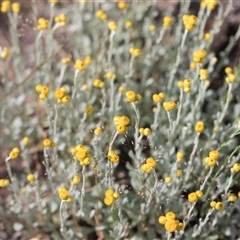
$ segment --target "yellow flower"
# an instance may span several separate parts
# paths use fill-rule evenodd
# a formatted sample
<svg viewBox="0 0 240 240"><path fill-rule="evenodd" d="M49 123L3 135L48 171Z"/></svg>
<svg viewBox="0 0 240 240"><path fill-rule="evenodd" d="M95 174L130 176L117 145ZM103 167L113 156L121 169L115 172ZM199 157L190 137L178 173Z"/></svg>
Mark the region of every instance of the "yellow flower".
<svg viewBox="0 0 240 240"><path fill-rule="evenodd" d="M119 161L119 157L115 152L111 150L111 151L108 152L108 160L113 163L118 163Z"/></svg>
<svg viewBox="0 0 240 240"><path fill-rule="evenodd" d="M104 204L108 206L112 206L110 205L114 204L114 197L112 196L105 196L104 200Z"/></svg>
<svg viewBox="0 0 240 240"><path fill-rule="evenodd" d="M220 210L222 210L224 206L222 202L217 202L215 208L215 209Z"/></svg>
<svg viewBox="0 0 240 240"><path fill-rule="evenodd" d="M228 201L231 202L235 202L237 197L236 196L235 194L229 194L228 197Z"/></svg>
<svg viewBox="0 0 240 240"><path fill-rule="evenodd" d="M170 232L174 232L177 228L178 226L177 222L178 223L176 220L172 219L168 220L167 220L164 226L165 226L166 231Z"/></svg>
<svg viewBox="0 0 240 240"><path fill-rule="evenodd" d="M16 147L17 148L14 148L10 151L9 156L9 158L13 160L14 159L15 159L19 156L20 152L20 149Z"/></svg>
<svg viewBox="0 0 240 240"><path fill-rule="evenodd" d="M216 201L211 201L210 204L211 207L214 208L215 208L216 205Z"/></svg>
<svg viewBox="0 0 240 240"><path fill-rule="evenodd" d="M63 187L60 187L58 190L58 195L61 200L67 200L68 196L69 197L68 193L69 194L67 189Z"/></svg>
<svg viewBox="0 0 240 240"><path fill-rule="evenodd" d="M118 30L117 29L117 25L115 21L110 21L109 23L108 21L108 26L109 30L114 31Z"/></svg>
<svg viewBox="0 0 240 240"><path fill-rule="evenodd" d="M64 97L65 93L65 92L60 89L57 89L54 93L55 98L60 99L62 99Z"/></svg>
<svg viewBox="0 0 240 240"><path fill-rule="evenodd" d="M165 177L165 183L171 183L172 182L172 178L170 176L166 176L168 177Z"/></svg>
<svg viewBox="0 0 240 240"><path fill-rule="evenodd" d="M50 139L46 138L48 139L44 139L43 144L44 147L52 147L53 145L53 143Z"/></svg>
<svg viewBox="0 0 240 240"><path fill-rule="evenodd" d="M178 225L177 230L180 231L184 229L184 224L181 222L179 222Z"/></svg>
<svg viewBox="0 0 240 240"><path fill-rule="evenodd" d="M71 182L71 186L74 186L80 183L81 179L79 176L74 176Z"/></svg>
<svg viewBox="0 0 240 240"><path fill-rule="evenodd" d="M0 179L0 187L5 187L9 185L9 180L7 179Z"/></svg>
<svg viewBox="0 0 240 240"><path fill-rule="evenodd" d="M209 157L206 157L204 160L207 165L211 167L215 166L217 162L217 160L213 158Z"/></svg>
<svg viewBox="0 0 240 240"><path fill-rule="evenodd" d="M106 78L114 80L116 77L116 75L112 72L107 72L105 76Z"/></svg>
<svg viewBox="0 0 240 240"><path fill-rule="evenodd" d="M127 28L131 28L133 24L131 21L126 21L124 25L126 29Z"/></svg>
<svg viewBox="0 0 240 240"><path fill-rule="evenodd" d="M182 19L183 21L184 26L186 30L190 31L194 29L198 19L196 16L192 15L183 15Z"/></svg>
<svg viewBox="0 0 240 240"><path fill-rule="evenodd" d="M67 57L68 58L64 58L60 61L64 64L67 64L71 62L71 58Z"/></svg>
<svg viewBox="0 0 240 240"><path fill-rule="evenodd" d="M209 76L208 71L207 69L200 69L199 73L201 80L207 80Z"/></svg>
<svg viewBox="0 0 240 240"><path fill-rule="evenodd" d="M24 137L22 140L22 142L25 144L23 145L27 145L29 142L29 138L28 137Z"/></svg>
<svg viewBox="0 0 240 240"><path fill-rule="evenodd" d="M104 11L100 10L97 10L95 15L100 19L104 21L105 20L107 19L107 15Z"/></svg>
<svg viewBox="0 0 240 240"><path fill-rule="evenodd" d="M211 35L210 33L205 33L204 38L205 42L206 41L210 40L212 36Z"/></svg>
<svg viewBox="0 0 240 240"><path fill-rule="evenodd" d="M0 55L0 57L3 59L5 59L9 56L10 52L10 48L5 47L1 50Z"/></svg>
<svg viewBox="0 0 240 240"><path fill-rule="evenodd" d="M29 174L27 175L27 179L30 183L34 183L36 179L34 175L33 174Z"/></svg>
<svg viewBox="0 0 240 240"><path fill-rule="evenodd" d="M163 106L166 111L172 111L176 109L177 108L177 104L173 101L167 101L169 102L165 102L164 101Z"/></svg>
<svg viewBox="0 0 240 240"><path fill-rule="evenodd" d="M236 81L236 75L231 73L232 74L228 74L228 75L225 79L227 83L232 83Z"/></svg>
<svg viewBox="0 0 240 240"><path fill-rule="evenodd" d="M204 131L204 122L202 121L198 121L195 126L195 130L196 132L201 133Z"/></svg>
<svg viewBox="0 0 240 240"><path fill-rule="evenodd" d="M86 67L85 63L83 63L85 62L80 59L78 59L75 63L74 68L80 71L84 71Z"/></svg>
<svg viewBox="0 0 240 240"><path fill-rule="evenodd" d="M112 196L115 198L113 199L118 199L120 195L118 192L114 192Z"/></svg>
<svg viewBox="0 0 240 240"><path fill-rule="evenodd" d="M98 127L94 129L94 134L98 136L101 135L102 131L102 128L100 127Z"/></svg>
<svg viewBox="0 0 240 240"><path fill-rule="evenodd" d="M151 31L155 31L156 30L156 26L154 24L150 24L149 27L150 32Z"/></svg>
<svg viewBox="0 0 240 240"><path fill-rule="evenodd" d="M170 211L169 213L168 211L165 215L167 220L172 220L173 218L173 221L176 217L175 213Z"/></svg>
<svg viewBox="0 0 240 240"><path fill-rule="evenodd" d="M85 111L85 113L88 117L89 116L93 113L94 107L91 105L87 107Z"/></svg>
<svg viewBox="0 0 240 240"><path fill-rule="evenodd" d="M210 157L216 160L219 158L219 151L217 150L211 150L209 153L209 157Z"/></svg>
<svg viewBox="0 0 240 240"><path fill-rule="evenodd" d="M188 197L188 201L192 203L196 202L198 199L197 194L194 192L193 192L189 194Z"/></svg>
<svg viewBox="0 0 240 240"><path fill-rule="evenodd" d="M161 225L165 225L165 224L167 220L165 216L160 216L158 219L158 221Z"/></svg>
<svg viewBox="0 0 240 240"><path fill-rule="evenodd" d="M205 59L206 55L207 54L205 50L201 49L194 51L193 54L193 61L196 63L203 63Z"/></svg>
<svg viewBox="0 0 240 240"><path fill-rule="evenodd" d="M143 131L143 135L148 136L151 134L151 130L149 128L145 128Z"/></svg>
<svg viewBox="0 0 240 240"><path fill-rule="evenodd" d="M61 26L65 26L67 21L67 16L65 14L61 14L57 16L54 18L54 20L55 22L60 24Z"/></svg>
<svg viewBox="0 0 240 240"><path fill-rule="evenodd" d="M150 157L146 159L146 164L153 168L155 168L157 165L156 161L151 157Z"/></svg>
<svg viewBox="0 0 240 240"><path fill-rule="evenodd" d="M143 172L150 173L153 169L154 168L149 165L150 164L145 163L141 165L141 169Z"/></svg>
<svg viewBox="0 0 240 240"><path fill-rule="evenodd" d="M128 8L129 6L129 4L127 2L121 1L120 2L119 1L117 5L118 7L118 8L122 10Z"/></svg>
<svg viewBox="0 0 240 240"><path fill-rule="evenodd" d="M195 192L198 198L202 198L203 194L204 193L200 190L199 190Z"/></svg>
<svg viewBox="0 0 240 240"><path fill-rule="evenodd" d="M233 173L236 173L240 171L240 164L239 163L235 163L232 168L233 169L231 169Z"/></svg>
<svg viewBox="0 0 240 240"><path fill-rule="evenodd" d="M11 4L9 0L4 0L3 2L2 0L1 7L1 12L4 13L8 12L10 10Z"/></svg>
<svg viewBox="0 0 240 240"><path fill-rule="evenodd" d="M175 173L177 177L181 177L182 175L182 170L179 169L175 171L177 172Z"/></svg>
<svg viewBox="0 0 240 240"><path fill-rule="evenodd" d="M165 16L163 19L163 27L165 28L169 28L173 23L173 19L169 16Z"/></svg>
<svg viewBox="0 0 240 240"><path fill-rule="evenodd" d="M91 64L92 60L90 56L87 56L84 60L85 65L87 66Z"/></svg>
<svg viewBox="0 0 240 240"><path fill-rule="evenodd" d="M120 86L118 90L120 93L124 92L125 88L124 86Z"/></svg>
<svg viewBox="0 0 240 240"><path fill-rule="evenodd" d="M226 75L227 74L231 74L233 71L234 70L230 67L226 67L225 70Z"/></svg>
<svg viewBox="0 0 240 240"><path fill-rule="evenodd" d="M129 49L130 54L136 58L140 57L142 53L140 49L138 48L133 48L133 47Z"/></svg>
<svg viewBox="0 0 240 240"><path fill-rule="evenodd" d="M182 151L178 151L180 152L177 152L176 156L177 158L178 163L179 162L183 161L184 157L184 153Z"/></svg>
<svg viewBox="0 0 240 240"><path fill-rule="evenodd" d="M38 21L37 30L40 30L38 31L46 29L49 27L49 21L47 19L43 18L39 18Z"/></svg>

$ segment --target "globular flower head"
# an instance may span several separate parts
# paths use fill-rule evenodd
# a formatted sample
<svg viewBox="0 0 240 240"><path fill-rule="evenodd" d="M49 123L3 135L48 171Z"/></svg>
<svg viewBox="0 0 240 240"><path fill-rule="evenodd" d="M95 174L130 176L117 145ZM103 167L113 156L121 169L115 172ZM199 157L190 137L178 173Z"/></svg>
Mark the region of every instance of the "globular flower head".
<svg viewBox="0 0 240 240"><path fill-rule="evenodd" d="M61 14L57 16L54 18L54 21L62 26L65 26L67 21L67 16L65 14Z"/></svg>
<svg viewBox="0 0 240 240"><path fill-rule="evenodd" d="M188 201L192 203L196 202L198 200L198 196L197 196L196 192L193 192L189 194L188 197Z"/></svg>
<svg viewBox="0 0 240 240"><path fill-rule="evenodd" d="M118 163L119 161L119 157L115 152L111 150L111 151L108 152L108 160L113 163Z"/></svg>
<svg viewBox="0 0 240 240"><path fill-rule="evenodd" d="M129 4L127 2L123 1L119 1L117 5L119 9L123 10L124 9L128 8L129 6Z"/></svg>
<svg viewBox="0 0 240 240"><path fill-rule="evenodd" d="M235 202L237 198L235 194L232 193L228 195L228 201L231 202Z"/></svg>
<svg viewBox="0 0 240 240"><path fill-rule="evenodd" d="M69 202L73 199L72 198L69 194L68 190L64 187L60 187L58 190L58 195L61 200L64 200Z"/></svg>
<svg viewBox="0 0 240 240"><path fill-rule="evenodd" d="M74 68L77 70L82 71L84 71L86 67L86 66L83 60L79 59L75 62Z"/></svg>
<svg viewBox="0 0 240 240"><path fill-rule="evenodd" d="M114 31L118 30L117 29L117 25L115 21L110 21L109 20L108 25L109 30Z"/></svg>
<svg viewBox="0 0 240 240"><path fill-rule="evenodd" d="M142 53L140 49L138 48L131 47L129 50L130 54L134 57L136 58L140 57Z"/></svg>
<svg viewBox="0 0 240 240"><path fill-rule="evenodd" d="M171 16L165 16L163 19L163 26L164 28L168 28L173 24L173 20Z"/></svg>
<svg viewBox="0 0 240 240"><path fill-rule="evenodd" d="M6 1L2 1L1 6L1 11L2 13L6 13L6 12L10 11L11 6L11 2L8 0L4 0Z"/></svg>
<svg viewBox="0 0 240 240"><path fill-rule="evenodd" d="M1 49L0 54L0 58L5 59L9 56L10 52L10 48L4 47L5 48Z"/></svg>
<svg viewBox="0 0 240 240"><path fill-rule="evenodd" d="M43 140L43 146L46 147L54 147L55 145L55 143L51 140L48 138L47 138Z"/></svg>
<svg viewBox="0 0 240 240"><path fill-rule="evenodd" d="M2 188L8 186L10 182L9 181L8 179L0 179L0 188Z"/></svg>
<svg viewBox="0 0 240 240"><path fill-rule="evenodd" d="M47 19L43 18L39 18L38 21L37 30L40 30L38 31L43 30L50 28L49 27L49 21Z"/></svg>
<svg viewBox="0 0 240 240"><path fill-rule="evenodd" d="M71 182L71 186L74 186L79 184L81 180L80 176L74 176Z"/></svg>
<svg viewBox="0 0 240 240"><path fill-rule="evenodd" d="M231 169L232 174L233 173L236 173L240 171L240 164L239 163L235 163Z"/></svg>
<svg viewBox="0 0 240 240"><path fill-rule="evenodd" d="M87 107L85 111L85 113L88 117L89 116L93 113L94 107L91 105Z"/></svg>
<svg viewBox="0 0 240 240"><path fill-rule="evenodd" d="M184 26L186 30L190 31L194 29L198 19L195 15L188 15L184 14L182 18Z"/></svg>
<svg viewBox="0 0 240 240"><path fill-rule="evenodd" d="M167 101L163 103L163 106L166 111L173 111L177 109L177 103L176 103L173 101Z"/></svg>
<svg viewBox="0 0 240 240"><path fill-rule="evenodd" d="M102 10L97 10L95 14L97 17L103 21L107 19L107 14Z"/></svg>
<svg viewBox="0 0 240 240"><path fill-rule="evenodd" d="M36 179L34 175L33 174L29 174L27 175L27 179L30 183L34 183Z"/></svg>
<svg viewBox="0 0 240 240"><path fill-rule="evenodd" d="M16 147L12 149L9 154L9 158L13 160L17 158L18 157L20 153L20 149Z"/></svg>
<svg viewBox="0 0 240 240"><path fill-rule="evenodd" d="M204 122L202 121L198 121L195 126L195 131L198 133L202 133L204 130Z"/></svg>
<svg viewBox="0 0 240 240"><path fill-rule="evenodd" d="M205 59L207 53L206 52L204 49L200 49L193 52L193 61L196 63L203 63Z"/></svg>

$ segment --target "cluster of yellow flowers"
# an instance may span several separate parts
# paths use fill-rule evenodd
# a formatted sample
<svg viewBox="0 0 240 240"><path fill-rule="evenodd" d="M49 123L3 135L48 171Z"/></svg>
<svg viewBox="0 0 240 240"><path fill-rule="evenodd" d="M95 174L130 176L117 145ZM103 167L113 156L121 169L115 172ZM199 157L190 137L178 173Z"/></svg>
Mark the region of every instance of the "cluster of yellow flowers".
<svg viewBox="0 0 240 240"><path fill-rule="evenodd" d="M83 145L80 144L76 146L77 147L71 149L71 152L80 163L81 166L89 165L91 162L91 155L90 155L88 147L87 147Z"/></svg>
<svg viewBox="0 0 240 240"><path fill-rule="evenodd" d="M204 159L205 163L209 166L211 167L215 166L219 157L219 151L217 150L213 150L209 152L209 156Z"/></svg>
<svg viewBox="0 0 240 240"><path fill-rule="evenodd" d="M192 203L196 202L198 199L202 198L203 194L203 192L199 190L198 191L190 193L189 195L188 193L188 201Z"/></svg>
<svg viewBox="0 0 240 240"><path fill-rule="evenodd" d="M48 138L46 139L44 139L43 142L43 146L46 147L51 147L51 148L56 146L56 145L53 141Z"/></svg>
<svg viewBox="0 0 240 240"><path fill-rule="evenodd" d="M9 180L7 179L0 179L0 188L3 187L1 188L8 186L9 184Z"/></svg>
<svg viewBox="0 0 240 240"><path fill-rule="evenodd" d="M147 128L140 128L139 131L139 133L145 136L149 136L151 133L151 129Z"/></svg>
<svg viewBox="0 0 240 240"><path fill-rule="evenodd" d="M12 12L17 13L21 12L20 11L20 3L16 2L15 2L11 4L12 3L8 0L3 0L1 4L1 12L4 13L9 12L11 7L12 11Z"/></svg>
<svg viewBox="0 0 240 240"><path fill-rule="evenodd" d="M202 0L201 3L201 7L204 8L208 8L210 10L214 10L218 3L218 0Z"/></svg>
<svg viewBox="0 0 240 240"><path fill-rule="evenodd" d="M124 133L128 130L128 126L130 122L130 119L126 116L122 115L124 116L115 116L113 120L114 122L115 127L116 125L116 129L118 133Z"/></svg>
<svg viewBox="0 0 240 240"><path fill-rule="evenodd" d="M207 69L200 69L199 74L201 80L208 80L209 74Z"/></svg>
<svg viewBox="0 0 240 240"><path fill-rule="evenodd" d="M86 65L83 60L79 59L77 60L76 61L74 67L75 69L80 71L84 71L86 67Z"/></svg>
<svg viewBox="0 0 240 240"><path fill-rule="evenodd" d="M94 79L92 85L97 88L103 88L105 84L101 79Z"/></svg>
<svg viewBox="0 0 240 240"><path fill-rule="evenodd" d="M58 195L60 199L68 202L71 202L73 198L72 197L71 195L70 197L68 190L64 187L60 187L58 190Z"/></svg>
<svg viewBox="0 0 240 240"><path fill-rule="evenodd" d="M236 81L236 76L233 72L233 69L230 67L226 67L225 70L226 75L227 73L227 77L225 79L227 83L232 83Z"/></svg>
<svg viewBox="0 0 240 240"><path fill-rule="evenodd" d="M166 111L172 111L177 109L177 103L176 103L173 101L167 101L163 103L163 106Z"/></svg>
<svg viewBox="0 0 240 240"><path fill-rule="evenodd" d="M97 10L95 14L98 18L102 20L106 20L107 18L107 14L102 10Z"/></svg>
<svg viewBox="0 0 240 240"><path fill-rule="evenodd" d="M117 27L117 23L114 21L109 21L108 24L108 29L112 31L116 31L118 26Z"/></svg>
<svg viewBox="0 0 240 240"><path fill-rule="evenodd" d="M202 121L198 121L195 125L195 131L198 133L202 133L204 130L204 122Z"/></svg>
<svg viewBox="0 0 240 240"><path fill-rule="evenodd" d="M129 50L129 53L136 58L140 57L142 53L140 49L138 48L131 47Z"/></svg>
<svg viewBox="0 0 240 240"><path fill-rule="evenodd" d="M169 28L173 23L173 19L169 16L165 16L163 19L163 27L165 28Z"/></svg>
<svg viewBox="0 0 240 240"><path fill-rule="evenodd" d="M9 154L9 158L11 159L15 159L19 156L20 152L20 149L17 147L16 147L12 149Z"/></svg>
<svg viewBox="0 0 240 240"><path fill-rule="evenodd" d="M71 186L75 186L79 184L81 180L80 176L76 176L78 175L74 176L71 182Z"/></svg>
<svg viewBox="0 0 240 240"><path fill-rule="evenodd" d="M66 96L67 90L65 87L61 87L61 88L56 90L54 93L55 98L58 100L58 103L68 103L70 100L70 98L67 94Z"/></svg>
<svg viewBox="0 0 240 240"><path fill-rule="evenodd" d="M165 97L165 94L162 92L157 93L159 94L153 94L152 97L154 103L158 103L162 101Z"/></svg>
<svg viewBox="0 0 240 240"><path fill-rule="evenodd" d="M222 210L224 206L222 202L211 201L210 205L211 207L216 209L217 210Z"/></svg>
<svg viewBox="0 0 240 240"><path fill-rule="evenodd" d="M34 175L35 174L28 174L27 177L28 182L33 183L34 183L36 179Z"/></svg>
<svg viewBox="0 0 240 240"><path fill-rule="evenodd" d="M200 49L193 52L193 61L196 63L203 63L205 59L206 55L206 51L202 49Z"/></svg>
<svg viewBox="0 0 240 240"><path fill-rule="evenodd" d="M137 103L142 99L141 95L136 93L133 91L127 91L126 93L126 97L127 101L135 103Z"/></svg>
<svg viewBox="0 0 240 240"><path fill-rule="evenodd" d="M236 173L240 171L240 164L239 163L235 163L231 169L232 174L233 173Z"/></svg>
<svg viewBox="0 0 240 240"><path fill-rule="evenodd" d="M61 14L57 16L54 18L54 21L62 26L65 26L67 21L67 16L65 14Z"/></svg>
<svg viewBox="0 0 240 240"><path fill-rule="evenodd" d="M109 79L114 80L116 78L116 74L115 74L112 72L107 72L105 75L106 78Z"/></svg>
<svg viewBox="0 0 240 240"><path fill-rule="evenodd" d="M10 48L6 47L2 48L1 49L0 54L0 58L5 59L7 58L10 53Z"/></svg>
<svg viewBox="0 0 240 240"><path fill-rule="evenodd" d="M182 16L183 23L186 30L190 31L194 29L198 19L195 15L188 15L186 14Z"/></svg>
<svg viewBox="0 0 240 240"><path fill-rule="evenodd" d="M162 215L158 218L158 222L165 227L166 231L171 232L173 232L177 230L178 231L180 231L184 229L184 227L183 223L176 219L176 216L174 212L168 212L164 215L166 216Z"/></svg>
<svg viewBox="0 0 240 240"><path fill-rule="evenodd" d="M119 198L119 194L116 190L115 193L112 189L108 189L105 191L105 195L104 202L107 206L109 206L113 205L115 201Z"/></svg>
<svg viewBox="0 0 240 240"><path fill-rule="evenodd" d="M60 61L64 64L67 64L71 62L71 58L67 57L65 58L64 58Z"/></svg>
<svg viewBox="0 0 240 240"><path fill-rule="evenodd" d="M35 88L36 91L40 93L39 95L39 99L41 100L45 100L47 97L49 92L49 88L46 86L41 84L37 84Z"/></svg>
<svg viewBox="0 0 240 240"><path fill-rule="evenodd" d="M141 169L142 171L147 173L151 173L154 168L156 168L157 164L155 160L151 157L150 157L146 159L146 163L145 163L141 165Z"/></svg>
<svg viewBox="0 0 240 240"><path fill-rule="evenodd" d="M119 156L112 150L108 152L108 160L113 163L118 163L119 161Z"/></svg>
<svg viewBox="0 0 240 240"><path fill-rule="evenodd" d="M179 80L178 82L178 86L180 89L184 89L182 90L187 93L191 91L191 84L192 84L191 80L187 79L183 79L185 80Z"/></svg>
<svg viewBox="0 0 240 240"><path fill-rule="evenodd" d="M40 18L38 19L37 30L42 31L40 30L44 30L47 29L49 26L49 21L47 19L43 18Z"/></svg>

